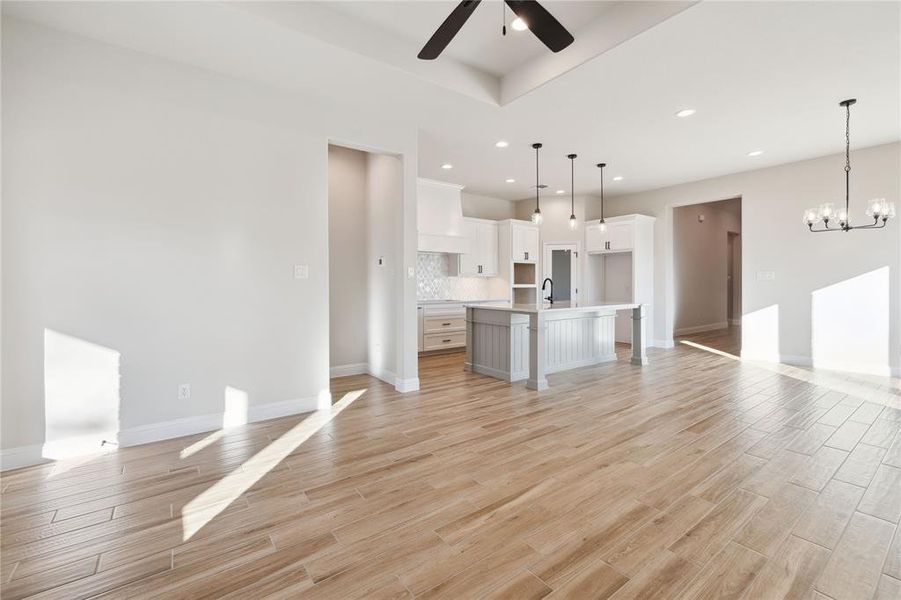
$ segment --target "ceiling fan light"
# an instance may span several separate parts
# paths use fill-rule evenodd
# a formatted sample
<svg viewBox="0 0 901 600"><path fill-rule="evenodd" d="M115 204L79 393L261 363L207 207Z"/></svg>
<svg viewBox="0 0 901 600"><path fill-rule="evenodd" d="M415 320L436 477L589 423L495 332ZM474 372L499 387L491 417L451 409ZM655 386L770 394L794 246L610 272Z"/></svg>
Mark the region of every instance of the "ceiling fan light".
<svg viewBox="0 0 901 600"><path fill-rule="evenodd" d="M511 22L511 26L514 30L519 31L524 31L528 29L528 24L521 18L517 17Z"/></svg>

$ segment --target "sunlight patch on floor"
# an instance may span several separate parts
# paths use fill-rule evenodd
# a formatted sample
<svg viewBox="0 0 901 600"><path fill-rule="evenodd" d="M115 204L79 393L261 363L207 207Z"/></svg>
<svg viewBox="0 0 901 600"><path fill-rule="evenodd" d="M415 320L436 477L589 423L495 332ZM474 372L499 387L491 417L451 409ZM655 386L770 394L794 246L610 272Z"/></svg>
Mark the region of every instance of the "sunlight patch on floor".
<svg viewBox="0 0 901 600"><path fill-rule="evenodd" d="M342 399L328 408L317 410L245 462L238 468L190 501L182 508L183 541L188 541L200 530L308 439L335 418L346 408L365 393L366 389L346 393Z"/></svg>
<svg viewBox="0 0 901 600"><path fill-rule="evenodd" d="M744 359L738 356L707 346L686 340L679 340L681 344L720 356L768 370L772 372L822 387L863 400L876 403L895 408L901 408L901 398L887 389L897 389L898 379L887 377L881 378L885 382L884 386L875 386L866 382L860 376L861 382L855 380L854 374L808 369L786 364Z"/></svg>

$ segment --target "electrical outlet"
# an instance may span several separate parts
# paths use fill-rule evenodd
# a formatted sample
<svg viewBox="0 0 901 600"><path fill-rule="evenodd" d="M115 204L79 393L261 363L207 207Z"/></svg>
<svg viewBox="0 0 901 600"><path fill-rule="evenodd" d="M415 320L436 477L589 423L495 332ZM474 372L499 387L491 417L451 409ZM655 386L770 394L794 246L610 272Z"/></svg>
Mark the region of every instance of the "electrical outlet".
<svg viewBox="0 0 901 600"><path fill-rule="evenodd" d="M414 279L415 277L415 271L414 267L408 267L407 274L408 278L410 279Z"/></svg>
<svg viewBox="0 0 901 600"><path fill-rule="evenodd" d="M757 271L756 276L757 281L772 281L776 279L776 275L775 271Z"/></svg>
<svg viewBox="0 0 901 600"><path fill-rule="evenodd" d="M294 265L294 279L309 279L309 265Z"/></svg>
<svg viewBox="0 0 901 600"><path fill-rule="evenodd" d="M191 387L189 383L183 383L178 386L178 400L189 400L191 396Z"/></svg>

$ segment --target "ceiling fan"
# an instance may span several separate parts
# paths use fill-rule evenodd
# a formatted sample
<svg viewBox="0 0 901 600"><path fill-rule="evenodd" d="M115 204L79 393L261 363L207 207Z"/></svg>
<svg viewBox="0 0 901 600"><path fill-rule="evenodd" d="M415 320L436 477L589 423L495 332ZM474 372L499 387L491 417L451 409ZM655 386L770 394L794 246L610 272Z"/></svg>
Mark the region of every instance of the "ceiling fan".
<svg viewBox="0 0 901 600"><path fill-rule="evenodd" d="M558 20L535 0L504 0L516 16L523 20L531 32L554 53L559 52L571 44L575 39ZM463 0L449 15L436 31L418 54L418 59L431 60L437 58L464 25L482 0Z"/></svg>

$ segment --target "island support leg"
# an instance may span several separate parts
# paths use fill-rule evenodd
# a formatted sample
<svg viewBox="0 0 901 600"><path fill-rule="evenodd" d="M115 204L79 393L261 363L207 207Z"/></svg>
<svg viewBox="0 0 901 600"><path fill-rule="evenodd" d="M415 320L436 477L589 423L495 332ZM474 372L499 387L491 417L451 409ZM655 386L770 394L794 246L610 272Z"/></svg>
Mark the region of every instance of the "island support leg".
<svg viewBox="0 0 901 600"><path fill-rule="evenodd" d="M529 375L526 385L528 389L541 391L548 389L548 383L546 377L546 349L547 327L543 312L537 312L529 314Z"/></svg>
<svg viewBox="0 0 901 600"><path fill-rule="evenodd" d="M464 371L473 371L472 365L473 357L473 343L474 339L473 334L473 330L474 326L473 321L473 307L466 307L465 320L466 329L465 332L465 354Z"/></svg>
<svg viewBox="0 0 901 600"><path fill-rule="evenodd" d="M648 360L646 350L647 343L646 334L646 305L640 305L632 310L632 351L631 364L636 365L648 365Z"/></svg>

